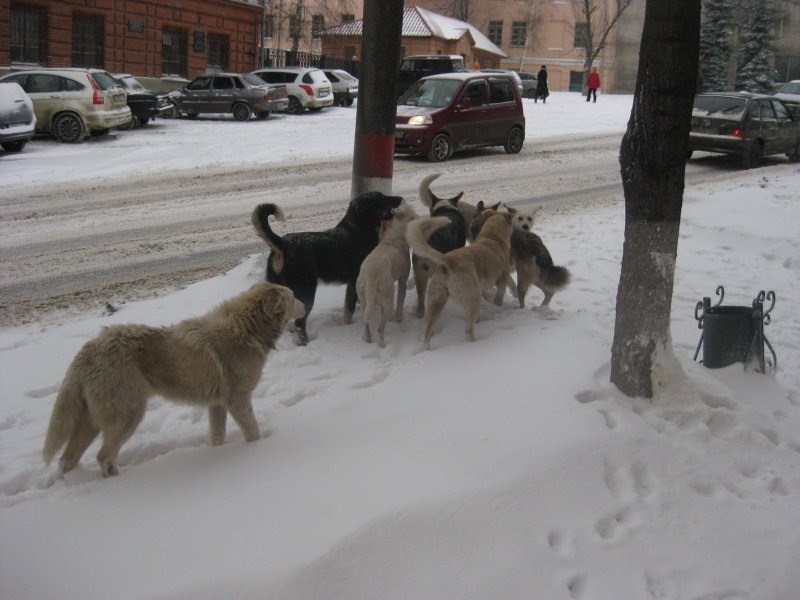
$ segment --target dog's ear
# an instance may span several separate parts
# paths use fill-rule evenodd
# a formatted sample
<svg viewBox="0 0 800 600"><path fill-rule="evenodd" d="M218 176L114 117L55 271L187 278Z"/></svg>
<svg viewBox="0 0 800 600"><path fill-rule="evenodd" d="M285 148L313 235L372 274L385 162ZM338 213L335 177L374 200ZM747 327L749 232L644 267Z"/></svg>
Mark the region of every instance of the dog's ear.
<svg viewBox="0 0 800 600"><path fill-rule="evenodd" d="M484 211L485 210L485 206L483 200L479 201L476 207L478 212L479 213Z"/></svg>
<svg viewBox="0 0 800 600"><path fill-rule="evenodd" d="M456 207L458 203L465 193L463 192L464 191L460 192L455 196L451 198L447 199L447 202L453 206Z"/></svg>
<svg viewBox="0 0 800 600"><path fill-rule="evenodd" d="M506 210L513 215L515 215L518 211L518 210L510 206L506 205L505 206Z"/></svg>
<svg viewBox="0 0 800 600"><path fill-rule="evenodd" d="M499 202L497 203L490 208L493 210L498 211L501 204L501 202Z"/></svg>

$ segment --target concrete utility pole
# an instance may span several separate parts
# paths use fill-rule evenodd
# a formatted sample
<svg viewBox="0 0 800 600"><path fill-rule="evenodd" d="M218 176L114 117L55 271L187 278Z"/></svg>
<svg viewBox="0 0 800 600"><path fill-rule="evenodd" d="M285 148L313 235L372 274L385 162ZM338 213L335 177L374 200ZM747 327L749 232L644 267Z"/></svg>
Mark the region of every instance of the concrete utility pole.
<svg viewBox="0 0 800 600"><path fill-rule="evenodd" d="M355 196L368 191L378 191L391 195L393 167L396 102L396 92L400 55L404 0L365 0L362 37L361 65L359 72L359 98L357 108L351 195Z"/></svg>

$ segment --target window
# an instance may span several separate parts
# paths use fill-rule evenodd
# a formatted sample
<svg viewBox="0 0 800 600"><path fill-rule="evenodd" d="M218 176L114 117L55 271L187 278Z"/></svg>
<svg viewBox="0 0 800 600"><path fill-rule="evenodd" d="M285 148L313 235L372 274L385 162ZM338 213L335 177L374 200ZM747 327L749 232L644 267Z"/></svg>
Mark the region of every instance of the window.
<svg viewBox="0 0 800 600"><path fill-rule="evenodd" d="M274 15L266 15L265 19L264 28L264 38L273 38L274 34Z"/></svg>
<svg viewBox="0 0 800 600"><path fill-rule="evenodd" d="M26 5L12 3L11 8L11 63L23 63L44 64L46 60L46 46L47 14L44 9Z"/></svg>
<svg viewBox="0 0 800 600"><path fill-rule="evenodd" d="M296 14L291 14L289 17L289 37L294 39L295 38L301 38L301 25L300 20Z"/></svg>
<svg viewBox="0 0 800 600"><path fill-rule="evenodd" d="M505 79L490 79L489 83L490 97L490 103L494 104L496 103L511 102L515 100L515 96L512 87L512 83Z"/></svg>
<svg viewBox="0 0 800 600"><path fill-rule="evenodd" d="M228 69L228 51L229 45L228 36L208 33L207 61L207 66L216 69L224 71Z"/></svg>
<svg viewBox="0 0 800 600"><path fill-rule="evenodd" d="M502 37L503 21L489 21L488 30L488 37L491 42L499 47L502 43Z"/></svg>
<svg viewBox="0 0 800 600"><path fill-rule="evenodd" d="M581 49L587 47L588 26L586 23L576 23L574 27L574 34L573 47Z"/></svg>
<svg viewBox="0 0 800 600"><path fill-rule="evenodd" d="M185 77L187 73L187 35L186 31L167 28L162 29L162 74L167 75L179 75Z"/></svg>
<svg viewBox="0 0 800 600"><path fill-rule="evenodd" d="M325 15L317 14L312 16L312 38L317 39L321 38L321 32L325 29L324 16Z"/></svg>
<svg viewBox="0 0 800 600"><path fill-rule="evenodd" d="M347 23L352 22L356 19L354 14L347 13L343 13L341 16L341 23Z"/></svg>
<svg viewBox="0 0 800 600"><path fill-rule="evenodd" d="M213 78L212 76L202 76L197 78L186 87L187 90L195 91L199 91L206 90L210 89Z"/></svg>
<svg viewBox="0 0 800 600"><path fill-rule="evenodd" d="M486 92L486 83L484 80L480 80L469 83L467 87L462 94L461 98L470 100L471 107L477 107L485 104Z"/></svg>
<svg viewBox="0 0 800 600"><path fill-rule="evenodd" d="M97 15L77 14L73 14L72 40L72 66L88 68L95 67L102 68L104 63L104 20L102 16Z"/></svg>
<svg viewBox="0 0 800 600"><path fill-rule="evenodd" d="M512 25L511 42L511 47L523 47L526 45L527 37L527 21L514 21Z"/></svg>
<svg viewBox="0 0 800 600"><path fill-rule="evenodd" d="M227 90L234 89L235 85L233 79L229 77L216 77L213 82L212 89L217 90Z"/></svg>

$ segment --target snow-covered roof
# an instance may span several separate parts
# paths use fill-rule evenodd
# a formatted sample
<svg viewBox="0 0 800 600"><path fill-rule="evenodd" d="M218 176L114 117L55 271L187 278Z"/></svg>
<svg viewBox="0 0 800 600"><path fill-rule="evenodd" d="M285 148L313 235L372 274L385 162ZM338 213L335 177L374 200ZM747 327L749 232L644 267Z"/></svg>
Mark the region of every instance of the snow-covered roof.
<svg viewBox="0 0 800 600"><path fill-rule="evenodd" d="M475 27L466 22L439 14L417 6L409 6L404 9L402 31L402 37L433 37L446 40L456 41L466 34L470 35L473 41L473 47L478 50L504 57L508 56ZM325 35L342 36L360 36L363 32L363 19L353 21L325 30Z"/></svg>

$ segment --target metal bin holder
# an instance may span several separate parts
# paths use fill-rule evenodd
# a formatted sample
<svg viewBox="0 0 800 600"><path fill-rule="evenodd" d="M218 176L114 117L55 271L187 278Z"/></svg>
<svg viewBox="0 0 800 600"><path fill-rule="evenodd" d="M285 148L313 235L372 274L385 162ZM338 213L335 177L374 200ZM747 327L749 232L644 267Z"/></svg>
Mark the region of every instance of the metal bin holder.
<svg viewBox="0 0 800 600"><path fill-rule="evenodd" d="M777 366L776 353L764 334L764 326L769 324L771 320L770 314L775 306L776 297L773 291L758 293L751 306L721 306L724 296L724 289L721 285L716 288L716 293L719 298L716 304L712 307L710 297L705 297L695 307L695 318L698 322L698 328L703 330L694 357L696 361L702 345L703 351L702 364L708 368L720 368L739 362L753 366L757 372L765 373L767 365L773 373ZM770 349L771 361L765 359L764 345ZM768 309L764 309L765 300L770 303Z"/></svg>

